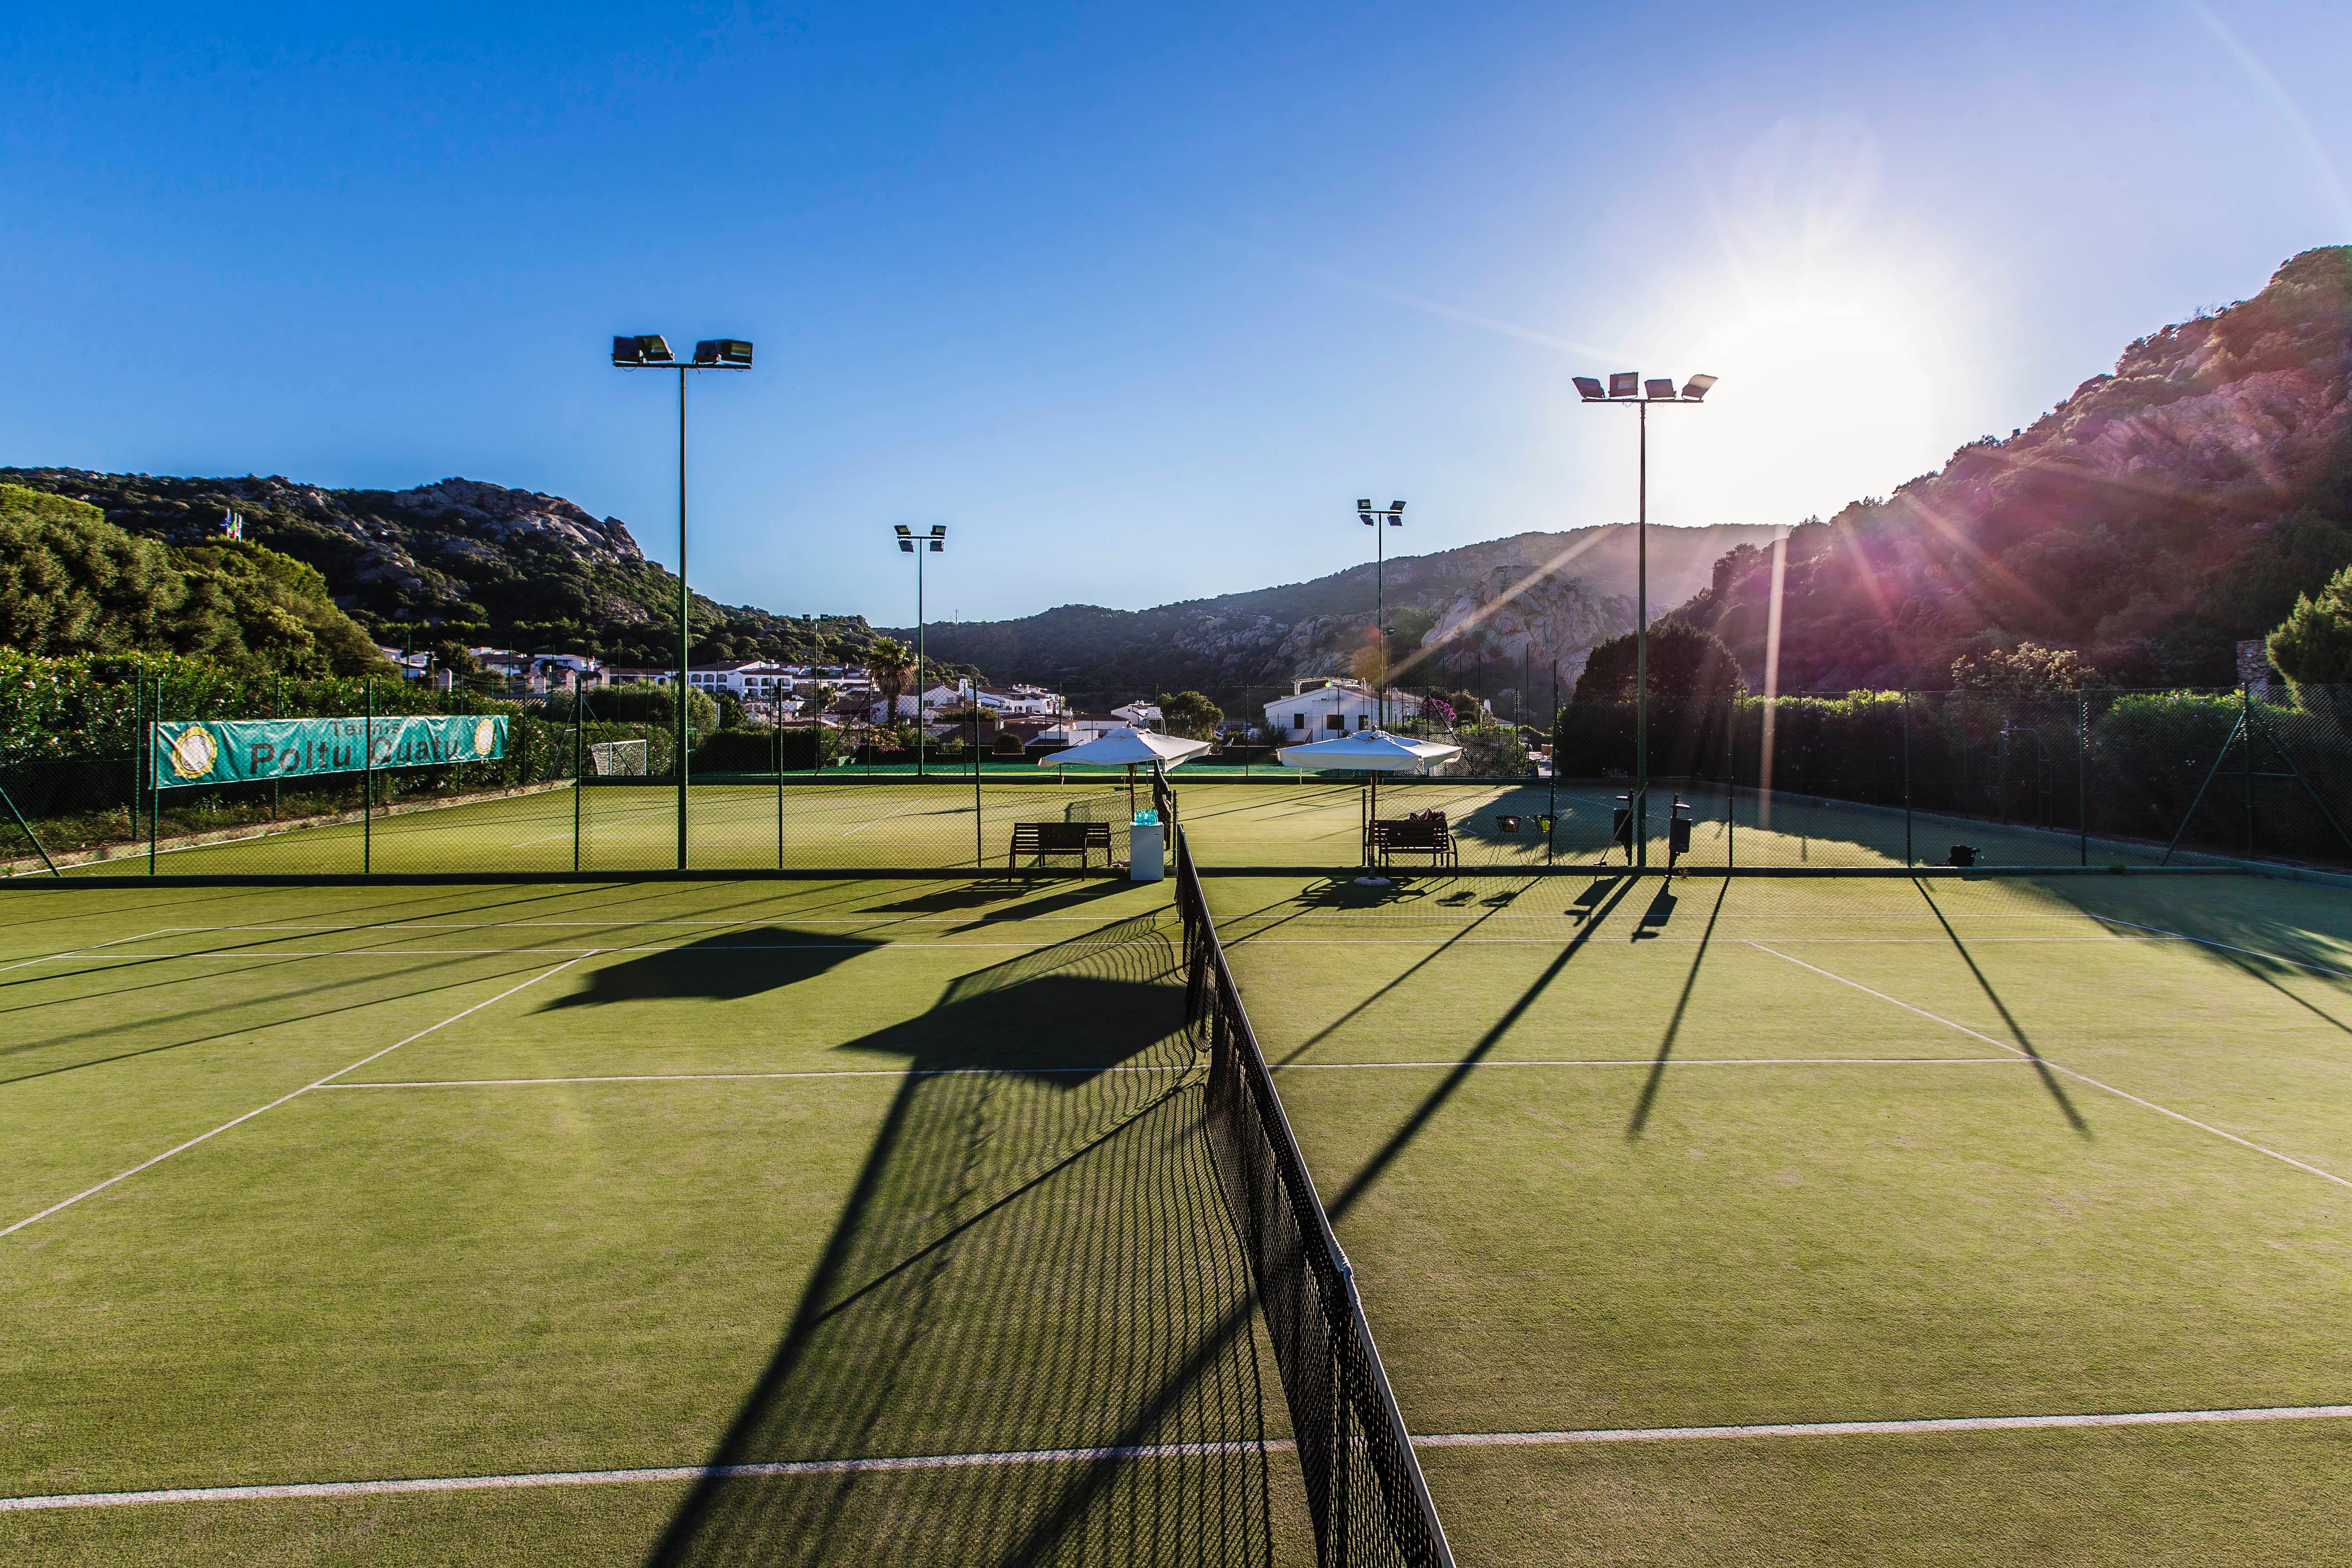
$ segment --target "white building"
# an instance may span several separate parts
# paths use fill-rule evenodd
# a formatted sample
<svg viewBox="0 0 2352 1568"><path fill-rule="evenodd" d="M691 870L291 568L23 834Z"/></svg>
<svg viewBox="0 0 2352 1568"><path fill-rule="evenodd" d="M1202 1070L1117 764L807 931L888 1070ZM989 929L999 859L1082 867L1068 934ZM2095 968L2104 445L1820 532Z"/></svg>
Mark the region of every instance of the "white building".
<svg viewBox="0 0 2352 1568"><path fill-rule="evenodd" d="M1050 715L1064 711L1066 705L1060 696L1041 687L1023 684L1008 686L978 686L971 694L983 710L1001 715Z"/></svg>
<svg viewBox="0 0 2352 1568"><path fill-rule="evenodd" d="M738 660L688 667L689 686L716 697L720 691L729 691L744 700L764 702L793 693L797 683L791 668L767 660Z"/></svg>
<svg viewBox="0 0 2352 1568"><path fill-rule="evenodd" d="M1265 731L1277 743L1300 743L1375 727L1379 715L1379 701L1368 685L1349 679L1317 677L1295 680L1293 695L1265 704ZM1391 704L1392 712L1400 700L1391 694Z"/></svg>
<svg viewBox="0 0 2352 1568"><path fill-rule="evenodd" d="M1137 700L1114 709L1111 712L1129 725L1158 731L1164 731L1164 721L1161 709L1156 704Z"/></svg>

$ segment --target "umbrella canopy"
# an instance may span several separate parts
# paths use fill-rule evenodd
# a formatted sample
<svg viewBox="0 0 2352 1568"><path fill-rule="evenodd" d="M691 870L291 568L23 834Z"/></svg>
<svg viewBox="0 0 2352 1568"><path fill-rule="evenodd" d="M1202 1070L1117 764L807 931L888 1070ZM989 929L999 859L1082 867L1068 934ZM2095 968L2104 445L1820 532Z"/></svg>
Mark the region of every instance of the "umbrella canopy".
<svg viewBox="0 0 2352 1568"><path fill-rule="evenodd" d="M1094 741L1040 757L1038 765L1047 767L1070 765L1098 766L1156 766L1171 769L1210 750L1212 743L1130 728L1105 735Z"/></svg>
<svg viewBox="0 0 2352 1568"><path fill-rule="evenodd" d="M1415 772L1459 754L1460 747L1450 743L1417 740L1375 729L1357 731L1340 738L1282 748L1276 753L1280 763L1290 767L1373 772Z"/></svg>

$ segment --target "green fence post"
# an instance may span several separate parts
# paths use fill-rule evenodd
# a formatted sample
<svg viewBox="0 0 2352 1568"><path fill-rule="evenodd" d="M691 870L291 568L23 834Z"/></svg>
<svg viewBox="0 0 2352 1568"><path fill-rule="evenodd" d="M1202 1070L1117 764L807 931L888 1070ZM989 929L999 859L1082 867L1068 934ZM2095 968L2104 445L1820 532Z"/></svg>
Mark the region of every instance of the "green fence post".
<svg viewBox="0 0 2352 1568"><path fill-rule="evenodd" d="M1727 801L1727 870L1736 868L1736 820L1738 695L1727 698L1727 752L1725 767Z"/></svg>
<svg viewBox="0 0 2352 1568"><path fill-rule="evenodd" d="M281 672L273 675L272 719L283 721L283 678ZM281 805L280 783L274 772L271 780L271 819L273 823L278 819Z"/></svg>
<svg viewBox="0 0 2352 1568"><path fill-rule="evenodd" d="M982 803L982 763L980 752L980 709L975 689L971 716L972 736L972 775L974 797L974 823L975 870L985 868Z"/></svg>
<svg viewBox="0 0 2352 1568"><path fill-rule="evenodd" d="M363 680L363 739L362 760L363 807L362 874L372 874L373 742L373 678Z"/></svg>
<svg viewBox="0 0 2352 1568"><path fill-rule="evenodd" d="M142 692L142 673L134 662L133 668L133 704L131 731L132 743L129 755L132 769L132 788L127 811L126 837L135 841L139 807L142 803L142 763L136 738L141 733L143 713Z"/></svg>
<svg viewBox="0 0 2352 1568"><path fill-rule="evenodd" d="M148 800L150 823L149 871L151 878L156 875L156 861L160 808L160 788L153 778L157 747L160 737L160 721L151 720L149 723L146 763L149 774Z"/></svg>
<svg viewBox="0 0 2352 1568"><path fill-rule="evenodd" d="M2087 693L2077 689L2078 790L2078 839L2080 866L2087 868L2088 805L2087 789Z"/></svg>
<svg viewBox="0 0 2352 1568"><path fill-rule="evenodd" d="M1916 864L1913 839L1913 813L1910 755L1910 695L1906 688L1902 694L1902 780L1904 802L1906 863L1906 870Z"/></svg>
<svg viewBox="0 0 2352 1568"><path fill-rule="evenodd" d="M2255 818L2252 757L2253 737L2251 723L2251 682L2243 682L2241 688L2242 710L2240 726L2244 746L2242 769L2246 826L2246 856L2250 860L2255 855Z"/></svg>
<svg viewBox="0 0 2352 1568"><path fill-rule="evenodd" d="M574 679L574 746L573 767L574 797L573 847L573 870L577 873L581 870L583 796L584 786L584 719L587 703L586 688Z"/></svg>
<svg viewBox="0 0 2352 1568"><path fill-rule="evenodd" d="M782 727L780 711L772 709L772 725L776 785L778 869L782 869L784 863L784 783L782 750Z"/></svg>

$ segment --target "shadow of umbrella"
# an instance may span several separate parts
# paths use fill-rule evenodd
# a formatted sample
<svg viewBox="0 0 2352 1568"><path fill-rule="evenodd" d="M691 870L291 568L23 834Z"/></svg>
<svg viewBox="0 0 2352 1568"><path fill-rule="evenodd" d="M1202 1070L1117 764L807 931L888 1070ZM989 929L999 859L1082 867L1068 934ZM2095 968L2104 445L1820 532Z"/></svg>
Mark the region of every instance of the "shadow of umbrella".
<svg viewBox="0 0 2352 1568"><path fill-rule="evenodd" d="M814 933L771 926L719 933L600 965L588 971L574 988L541 1003L539 1012L663 999L740 1000L822 975L852 957L887 944L878 941L829 933Z"/></svg>
<svg viewBox="0 0 2352 1568"><path fill-rule="evenodd" d="M1224 1213L1200 1124L1202 1071L1183 1024L1178 952L1151 919L1127 921L958 981L931 1011L839 1047L902 1058L910 1067L782 1340L712 1458L713 1466L756 1469L702 1480L650 1556L653 1564L1247 1563L1270 1561L1276 1516L1249 1273ZM850 1460L934 1460L861 1468Z"/></svg>

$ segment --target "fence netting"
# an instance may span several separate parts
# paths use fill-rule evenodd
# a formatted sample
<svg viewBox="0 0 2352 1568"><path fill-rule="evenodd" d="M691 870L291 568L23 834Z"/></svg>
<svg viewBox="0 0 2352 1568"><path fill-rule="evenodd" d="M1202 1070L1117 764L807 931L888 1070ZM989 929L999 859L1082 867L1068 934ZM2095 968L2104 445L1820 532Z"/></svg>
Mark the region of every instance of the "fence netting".
<svg viewBox="0 0 2352 1568"><path fill-rule="evenodd" d="M1332 1234L1229 970L1189 849L1178 835L1176 901L1184 935L1188 1018L1211 1054L1205 1110L1209 1139L1227 1207L1250 1262L1286 1395L1321 1563L1336 1568L1360 1563L1452 1568L1450 1552L1363 1312L1349 1264Z"/></svg>
<svg viewBox="0 0 2352 1568"><path fill-rule="evenodd" d="M1234 736L1166 777L1038 765L1042 756L943 742L919 758L787 727L690 732L682 804L676 730L630 689L530 703L362 681L147 680L133 674L45 707L1 691L0 761L0 875L613 873L677 868L717 871L1100 871L1126 861L1134 813L1150 808L1173 828L1180 793L1192 849L1203 868L1514 869L1669 862L1698 868L1889 868L1963 863L2016 867L2180 865L2250 859L2352 867L2352 687L2214 691L1951 692L1655 700L1649 705L1647 798L1635 800L1636 727L1633 703L1569 703L1549 729L1415 717L1394 721L1464 745L1463 758L1426 776L1307 772L1280 766L1274 745ZM502 755L436 765L370 767L257 782L157 787L149 752L159 730L193 721L320 719L370 724L415 713L495 713L504 721ZM1015 855L1030 824L1105 823L1109 851ZM1219 693L1239 705L1265 693Z"/></svg>

